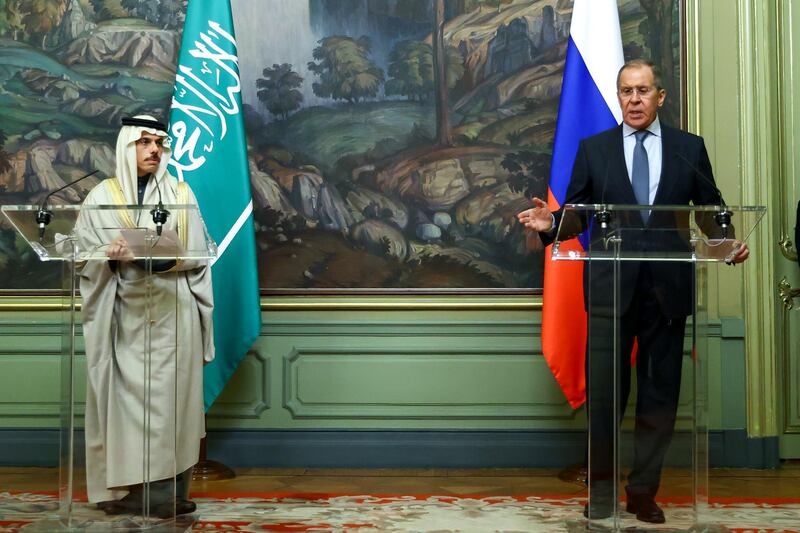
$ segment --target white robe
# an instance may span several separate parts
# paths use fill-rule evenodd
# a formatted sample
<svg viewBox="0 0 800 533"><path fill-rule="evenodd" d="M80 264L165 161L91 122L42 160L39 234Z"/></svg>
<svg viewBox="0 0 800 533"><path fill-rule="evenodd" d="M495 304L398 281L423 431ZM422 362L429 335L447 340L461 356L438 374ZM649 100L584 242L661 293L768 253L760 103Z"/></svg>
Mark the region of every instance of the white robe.
<svg viewBox="0 0 800 533"><path fill-rule="evenodd" d="M104 259L86 261L80 272L80 290L83 301L83 324L88 372L85 417L87 490L90 503L123 497L129 485L169 478L198 462L200 439L205 435L203 401L203 363L214 358L212 311L213 303L210 268L204 260L179 261L175 269L152 275L150 394L150 432L144 430L146 385L145 348L146 287L145 271L132 263L118 262L115 272ZM84 234L91 234L102 244L112 241L120 232L109 227L126 227L117 211L82 211L76 227ZM83 205L116 204L109 190L115 181L107 180L93 188ZM188 220L188 249L203 248L202 219L198 216ZM164 204L177 204L177 179L164 173L160 185ZM144 194L143 205L155 204L159 198L152 178ZM135 223L140 227L155 227L147 212ZM173 212L165 225L165 229L176 229L178 218ZM189 203L197 206L195 197L189 189ZM149 454L145 452L144 439L149 436ZM143 460L149 455L149 470Z"/></svg>

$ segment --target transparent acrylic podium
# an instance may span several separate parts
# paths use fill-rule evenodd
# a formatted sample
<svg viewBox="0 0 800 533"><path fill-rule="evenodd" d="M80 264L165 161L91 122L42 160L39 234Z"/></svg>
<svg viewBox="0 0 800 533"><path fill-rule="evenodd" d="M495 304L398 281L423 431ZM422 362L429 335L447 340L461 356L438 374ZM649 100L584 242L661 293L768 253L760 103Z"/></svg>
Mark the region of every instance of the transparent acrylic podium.
<svg viewBox="0 0 800 533"><path fill-rule="evenodd" d="M709 513L709 399L708 388L709 354L709 310L708 287L710 269L729 261L766 213L762 207L600 205L565 205L551 253L552 261L583 261L585 302L588 321L586 363L588 434L587 464L589 495L583 519L570 520L569 531L624 531L647 527L647 531L728 531L723 523ZM627 491L631 494L652 493L663 509L669 508L664 524L645 524L626 511ZM633 339L637 332L656 340L640 353ZM624 420L620 413L631 396L638 404L627 409ZM658 491L661 478L670 477L669 489Z"/></svg>
<svg viewBox="0 0 800 533"><path fill-rule="evenodd" d="M177 462L178 372L178 346L182 341L177 319L180 313L191 311L179 296L178 275L168 273L199 268L216 256L216 245L209 236L196 205L163 205L170 215L161 232L156 231L151 212L154 206L97 205L93 206L50 206L51 223L40 225L36 219L41 207L4 205L1 212L42 261L61 261L63 274L61 377L58 508L26 527L25 531L186 531L192 519L176 518L177 479L181 480ZM124 501L112 504L110 515L87 498L110 486L114 488L108 499ZM117 238L124 239L128 250L117 260L109 260L107 253ZM112 303L101 307L89 308L96 302ZM133 295L124 302L121 294Z"/></svg>

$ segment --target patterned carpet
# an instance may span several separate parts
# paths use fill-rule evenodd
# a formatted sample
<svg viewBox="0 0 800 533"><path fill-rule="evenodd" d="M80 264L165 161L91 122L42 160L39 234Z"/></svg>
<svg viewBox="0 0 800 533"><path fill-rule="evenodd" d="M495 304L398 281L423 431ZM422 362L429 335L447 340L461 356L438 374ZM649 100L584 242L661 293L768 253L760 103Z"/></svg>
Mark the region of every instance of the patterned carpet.
<svg viewBox="0 0 800 533"><path fill-rule="evenodd" d="M424 532L505 532L550 533L574 531L584 500L575 498L553 496L497 497L403 496L304 494L277 493L228 495L227 494L192 494L199 510L180 528L187 531L268 532L384 532L401 531ZM728 525L731 531L753 533L800 533L800 502L777 498L755 502L730 499L714 502L709 510L710 522ZM55 495L0 492L0 533L15 533L27 526L52 515L57 505ZM77 504L75 517L89 531L107 531L124 523L126 517L115 517L116 523L107 523L109 518L87 504ZM685 502L668 502L663 505L670 529L688 529L691 524L691 509ZM632 515L624 513L623 529L628 532L649 530L653 527L637 521Z"/></svg>

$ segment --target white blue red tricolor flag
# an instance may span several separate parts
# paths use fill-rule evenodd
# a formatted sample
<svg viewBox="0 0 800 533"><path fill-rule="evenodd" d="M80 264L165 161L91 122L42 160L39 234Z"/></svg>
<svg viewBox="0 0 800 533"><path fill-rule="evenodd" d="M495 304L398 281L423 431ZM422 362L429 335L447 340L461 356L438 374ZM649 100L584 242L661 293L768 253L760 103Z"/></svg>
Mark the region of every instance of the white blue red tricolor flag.
<svg viewBox="0 0 800 533"><path fill-rule="evenodd" d="M580 140L618 125L622 118L616 95L616 76L624 62L617 4L615 0L575 0L574 4L555 134L548 199L550 210L557 210L565 201L573 165ZM583 265L580 261L550 261L551 248L547 247L545 257L542 337L543 355L572 408L578 408L585 400L585 374L586 314L584 310L582 277ZM583 247L577 238L560 245L563 251Z"/></svg>

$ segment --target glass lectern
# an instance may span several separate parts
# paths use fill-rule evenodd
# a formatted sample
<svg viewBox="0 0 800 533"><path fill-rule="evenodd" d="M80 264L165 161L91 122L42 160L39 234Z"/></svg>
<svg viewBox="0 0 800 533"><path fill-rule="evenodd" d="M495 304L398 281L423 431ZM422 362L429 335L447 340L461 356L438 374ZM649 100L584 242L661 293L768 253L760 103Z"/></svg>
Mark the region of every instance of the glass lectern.
<svg viewBox="0 0 800 533"><path fill-rule="evenodd" d="M552 250L552 261L583 261L584 302L587 315L586 381L588 425L588 473L589 499L584 511L585 520L572 522L570 530L618 531L645 524L636 521L636 503L643 494L674 503L663 524L648 524L648 531L726 531L724 525L713 523L708 514L709 414L708 377L709 307L708 294L709 270L731 259L765 214L765 207L625 205L569 205L564 206ZM664 475L674 476L666 490L661 482ZM630 396L636 402L622 416Z"/></svg>
<svg viewBox="0 0 800 533"><path fill-rule="evenodd" d="M182 444L175 425L183 410L178 374L185 371L178 355L186 334L177 324L181 313L191 312L177 280L199 270L216 256L216 246L209 236L196 205L163 205L173 218L157 229L150 212L155 206L53 206L48 209L50 222L42 224L41 207L4 205L2 212L42 261L63 262L63 302L61 372L61 411L58 510L25 528L34 531L141 531L155 528L159 531L185 531L187 525L176 519L175 504L183 483L178 451ZM109 251L117 251L111 260Z"/></svg>

